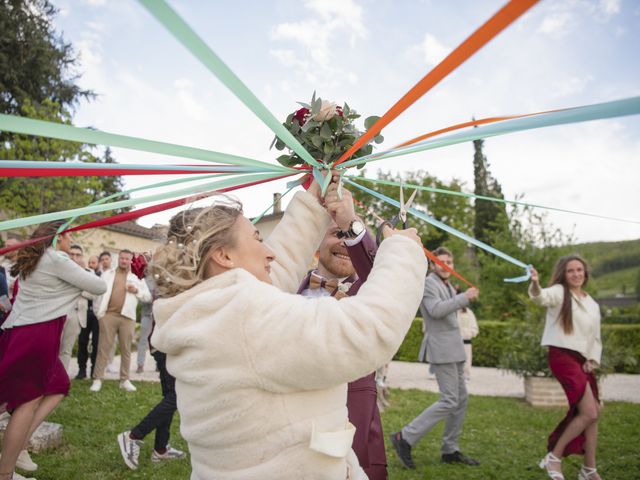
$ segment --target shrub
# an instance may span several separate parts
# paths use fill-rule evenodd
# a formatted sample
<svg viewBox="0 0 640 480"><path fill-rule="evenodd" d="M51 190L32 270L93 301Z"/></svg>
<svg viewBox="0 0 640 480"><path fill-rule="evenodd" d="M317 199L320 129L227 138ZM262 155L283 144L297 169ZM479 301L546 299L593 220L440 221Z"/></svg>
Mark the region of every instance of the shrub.
<svg viewBox="0 0 640 480"><path fill-rule="evenodd" d="M547 371L546 358L546 349L540 346L540 340L544 323L535 319L528 322L518 321L505 322L504 321L479 321L479 334L473 341L473 362L474 366L493 367L501 367L517 371L516 362L520 363L522 372ZM640 374L640 324L618 325L602 324L603 355L601 372L606 373L625 373ZM393 360L416 362L423 335L421 319L415 319ZM528 361L524 359L525 353L529 356Z"/></svg>

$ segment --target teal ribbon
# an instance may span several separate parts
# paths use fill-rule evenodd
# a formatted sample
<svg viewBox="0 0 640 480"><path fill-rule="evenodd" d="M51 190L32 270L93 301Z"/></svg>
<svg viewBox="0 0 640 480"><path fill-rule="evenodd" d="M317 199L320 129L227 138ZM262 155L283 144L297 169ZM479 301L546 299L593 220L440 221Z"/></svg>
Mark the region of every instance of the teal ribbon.
<svg viewBox="0 0 640 480"><path fill-rule="evenodd" d="M299 142L281 123L240 79L195 32L164 0L139 0L142 5L192 54L210 71L241 101L290 148L309 164L320 168L321 164L314 159Z"/></svg>
<svg viewBox="0 0 640 480"><path fill-rule="evenodd" d="M538 208L591 217L635 224L640 224L640 221L631 220L618 218L559 208L517 201L485 196L462 192L413 184L401 183L392 181L368 178L356 176L346 176L345 178L379 184L393 186L410 188L455 196L478 199L499 203L519 205L529 207Z"/></svg>
<svg viewBox="0 0 640 480"><path fill-rule="evenodd" d="M107 145L135 150L200 160L261 168L271 171L296 172L296 170L247 158L213 151L116 134L109 133L87 128L79 128L74 126L4 114L0 114L0 131L4 131L53 138L90 144Z"/></svg>
<svg viewBox="0 0 640 480"><path fill-rule="evenodd" d="M19 219L7 220L0 223L0 231L8 230L51 221L85 215L132 206L144 203L148 203L183 196L192 196L197 194L257 181L275 178L282 176L282 173L263 173L251 175L236 175L231 178L210 182L200 185L173 191L156 194L136 199L123 200L106 204L95 205L62 211L32 216Z"/></svg>
<svg viewBox="0 0 640 480"><path fill-rule="evenodd" d="M430 216L413 208L409 208L407 212L438 228L480 248L521 268L525 269L525 275L519 277L508 279L504 279L504 281L513 283L527 281L530 277L530 266L529 266L518 260L462 232L441 222ZM381 200L400 209L400 202L368 188L360 185L345 177L345 182Z"/></svg>
<svg viewBox="0 0 640 480"><path fill-rule="evenodd" d="M528 117L507 120L457 133L423 141L416 144L362 157L345 162L336 168L346 168L365 163L417 152L434 149L470 141L521 131L557 125L567 124L639 114L640 110L640 97L632 97L625 99L586 106L570 108L554 112L550 112Z"/></svg>
<svg viewBox="0 0 640 480"><path fill-rule="evenodd" d="M192 166L144 164L95 163L75 161L65 162L20 160L0 160L0 170L4 169L23 168L48 168L60 170L71 169L98 169L107 171L110 170L127 170L150 169L165 171L169 174L177 171L179 173L186 171L208 173L213 169L217 170L221 173L225 172L242 173L254 173L279 170L272 165L263 167L232 165L200 166Z"/></svg>
<svg viewBox="0 0 640 480"><path fill-rule="evenodd" d="M279 199L274 200L272 204L263 211L260 215L256 217L251 221L254 225L260 221L266 214L269 210L273 208L278 201L280 201L298 185L296 182L291 182L287 184L288 188L280 197Z"/></svg>

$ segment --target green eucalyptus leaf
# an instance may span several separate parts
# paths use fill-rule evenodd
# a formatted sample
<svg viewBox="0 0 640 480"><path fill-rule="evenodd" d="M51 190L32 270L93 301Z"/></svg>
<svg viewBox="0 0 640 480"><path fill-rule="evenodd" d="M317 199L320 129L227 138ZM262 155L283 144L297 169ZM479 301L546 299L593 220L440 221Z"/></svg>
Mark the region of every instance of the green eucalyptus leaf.
<svg viewBox="0 0 640 480"><path fill-rule="evenodd" d="M384 137L383 136L378 134L378 135L375 136L373 140L376 144L379 144L383 142L384 141Z"/></svg>
<svg viewBox="0 0 640 480"><path fill-rule="evenodd" d="M291 166L295 164L295 162L292 162L293 158L292 159L292 155L282 155L278 157L277 156L277 161L284 166L288 166L287 167Z"/></svg>
<svg viewBox="0 0 640 480"><path fill-rule="evenodd" d="M277 137L275 144L276 149L279 150L283 150L286 146L286 145L283 141L278 138Z"/></svg>
<svg viewBox="0 0 640 480"><path fill-rule="evenodd" d="M366 130L368 130L381 118L378 116L370 116L365 119L364 124Z"/></svg>
<svg viewBox="0 0 640 480"><path fill-rule="evenodd" d="M320 129L320 136L324 139L331 139L332 133L332 131L328 123L324 122L323 123Z"/></svg>
<svg viewBox="0 0 640 480"><path fill-rule="evenodd" d="M278 139L278 138L279 137L275 136L269 148L270 151L274 146L276 143Z"/></svg>
<svg viewBox="0 0 640 480"><path fill-rule="evenodd" d="M323 140L321 136L320 135L316 135L312 137L311 138L311 143L317 148L321 148L323 144Z"/></svg>
<svg viewBox="0 0 640 480"><path fill-rule="evenodd" d="M331 154L334 152L335 148L334 144L331 142L328 142L324 143L324 149L323 149L325 154Z"/></svg>

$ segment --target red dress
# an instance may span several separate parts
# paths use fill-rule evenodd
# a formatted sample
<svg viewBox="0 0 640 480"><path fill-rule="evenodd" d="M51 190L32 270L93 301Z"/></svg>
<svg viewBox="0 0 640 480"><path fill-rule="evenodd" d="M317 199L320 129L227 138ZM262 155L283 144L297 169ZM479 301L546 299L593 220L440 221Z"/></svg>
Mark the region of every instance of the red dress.
<svg viewBox="0 0 640 480"><path fill-rule="evenodd" d="M596 379L593 373L586 373L582 368L586 360L581 354L575 351L558 347L550 346L548 352L548 360L551 371L562 386L568 399L569 409L565 417L548 438L548 451L552 451L564 430L578 413L577 406L585 393L587 384L589 384L596 401L599 402L599 394ZM584 447L585 437L583 432L568 443L562 455L567 456L571 454L584 454Z"/></svg>
<svg viewBox="0 0 640 480"><path fill-rule="evenodd" d="M11 412L21 405L42 396L57 394L68 394L70 386L69 378L59 358L60 339L66 316L62 316L56 319L30 325L18 326L5 330L0 337L0 409L4 408Z"/></svg>

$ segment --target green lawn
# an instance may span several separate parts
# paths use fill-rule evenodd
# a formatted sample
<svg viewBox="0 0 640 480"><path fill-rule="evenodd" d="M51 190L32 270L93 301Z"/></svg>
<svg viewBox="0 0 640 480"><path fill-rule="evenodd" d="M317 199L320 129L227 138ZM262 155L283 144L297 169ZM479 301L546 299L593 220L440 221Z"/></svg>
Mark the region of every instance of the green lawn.
<svg viewBox="0 0 640 480"><path fill-rule="evenodd" d="M95 395L88 391L89 382L74 381L70 397L64 400L50 419L65 425L64 446L55 452L32 455L40 467L35 478L42 480L188 479L190 471L188 459L155 465L149 461L153 444L153 432L142 449L140 470L131 471L122 462L116 440L117 434L134 426L160 398L160 384L138 383L138 391L130 395L118 389L116 382L106 382L101 393ZM535 464L545 453L546 436L564 414L562 409L533 409L520 400L485 397L471 397L462 440L462 451L482 461L481 467L468 467L439 464L439 440L442 430L441 424L414 449L414 459L419 469L413 472L403 469L391 450L387 449L390 479L545 479L544 474ZM639 445L640 405L613 402L606 405L601 425L600 466L604 479L640 479L640 449ZM392 406L382 415L386 434L399 428L437 398L433 393L393 390ZM576 479L580 457L571 457L565 464L567 479ZM186 445L178 433L179 417L175 417L171 442L177 448L186 449Z"/></svg>

